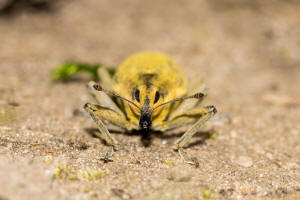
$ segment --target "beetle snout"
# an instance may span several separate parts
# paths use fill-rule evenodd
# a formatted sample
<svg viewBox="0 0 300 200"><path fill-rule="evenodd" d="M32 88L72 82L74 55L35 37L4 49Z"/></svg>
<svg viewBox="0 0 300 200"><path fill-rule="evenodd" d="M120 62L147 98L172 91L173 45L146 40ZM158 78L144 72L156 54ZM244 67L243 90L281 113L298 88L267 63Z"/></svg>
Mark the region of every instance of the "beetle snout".
<svg viewBox="0 0 300 200"><path fill-rule="evenodd" d="M141 112L139 123L140 128L145 132L149 132L151 128L152 120L152 113L150 109L150 107L142 107Z"/></svg>
<svg viewBox="0 0 300 200"><path fill-rule="evenodd" d="M142 123L141 121L141 128L144 129L148 129L149 127L148 122L147 121L143 121Z"/></svg>
<svg viewBox="0 0 300 200"><path fill-rule="evenodd" d="M149 132L151 128L151 120L147 119L143 118L145 119L140 119L140 122L139 123L140 127L143 132Z"/></svg>

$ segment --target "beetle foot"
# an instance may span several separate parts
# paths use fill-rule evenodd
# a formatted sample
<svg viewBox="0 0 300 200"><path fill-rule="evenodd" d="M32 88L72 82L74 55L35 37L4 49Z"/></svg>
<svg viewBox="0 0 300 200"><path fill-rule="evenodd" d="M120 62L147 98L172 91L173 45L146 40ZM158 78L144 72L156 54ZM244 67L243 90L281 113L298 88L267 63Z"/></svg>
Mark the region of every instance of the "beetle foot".
<svg viewBox="0 0 300 200"><path fill-rule="evenodd" d="M107 150L103 156L103 157L100 158L100 161L101 159L104 163L113 162L113 161L112 157L114 152L114 148L113 146L109 146L108 150Z"/></svg>
<svg viewBox="0 0 300 200"><path fill-rule="evenodd" d="M189 157L186 151L182 148L178 148L178 151L180 155L184 160L186 163L193 165L197 168L199 167L199 162L197 158L195 157Z"/></svg>

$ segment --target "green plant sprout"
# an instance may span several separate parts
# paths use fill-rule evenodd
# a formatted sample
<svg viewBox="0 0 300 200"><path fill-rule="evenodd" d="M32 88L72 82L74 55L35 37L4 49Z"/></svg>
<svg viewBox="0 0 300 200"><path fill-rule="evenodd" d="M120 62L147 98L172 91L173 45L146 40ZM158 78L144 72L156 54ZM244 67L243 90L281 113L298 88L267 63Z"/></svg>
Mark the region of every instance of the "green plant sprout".
<svg viewBox="0 0 300 200"><path fill-rule="evenodd" d="M115 70L113 69L108 68L102 64L91 64L75 62L66 62L61 64L52 72L51 76L51 80L56 81L62 80L66 80L81 72L85 72L91 75L92 76L92 80L97 81L99 80L98 74L97 72L100 67L104 67L107 68L108 71L111 76L114 74Z"/></svg>

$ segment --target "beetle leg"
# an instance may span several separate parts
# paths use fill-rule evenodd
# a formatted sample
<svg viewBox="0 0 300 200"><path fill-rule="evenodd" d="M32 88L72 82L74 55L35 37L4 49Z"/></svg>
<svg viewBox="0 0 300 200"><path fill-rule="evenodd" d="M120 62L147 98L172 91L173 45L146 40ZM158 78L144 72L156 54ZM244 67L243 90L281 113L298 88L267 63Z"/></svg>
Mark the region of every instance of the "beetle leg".
<svg viewBox="0 0 300 200"><path fill-rule="evenodd" d="M124 115L123 113L117 105L108 95L103 92L101 92L97 90L93 87L96 83L94 81L90 81L87 86L88 91L96 101L99 105L106 107L116 112L122 116L124 117Z"/></svg>
<svg viewBox="0 0 300 200"><path fill-rule="evenodd" d="M105 67L100 67L98 70L98 76L100 80L99 81L99 82L105 89L112 90L113 81L110 75Z"/></svg>
<svg viewBox="0 0 300 200"><path fill-rule="evenodd" d="M154 121L153 124L152 129L156 131L165 131L173 129L187 125L195 123L195 122L199 117L201 118L207 111L207 107L199 107L201 108L196 108L188 110L186 110L174 119L166 121L162 121L158 122L159 121Z"/></svg>
<svg viewBox="0 0 300 200"><path fill-rule="evenodd" d="M195 122L195 117L185 116L180 116L175 119L166 121L153 121L151 128L152 130L156 131L160 131L162 132L170 130L187 125L191 124Z"/></svg>
<svg viewBox="0 0 300 200"><path fill-rule="evenodd" d="M183 148L184 148L185 144L193 137L193 135L199 131L201 126L206 122L217 112L214 106L207 106L205 107L197 108L189 110L187 110L179 116L172 120L164 122L161 126L157 126L156 129L161 131L168 130L189 124L194 123L194 125L183 134L175 143L175 148L179 153L184 160L189 163L198 166L199 164L198 160L196 158L190 157L188 155Z"/></svg>
<svg viewBox="0 0 300 200"><path fill-rule="evenodd" d="M205 106L207 107L199 108L199 113L201 113L200 117L196 123L181 136L175 143L175 147L178 151L182 158L187 162L191 164L195 164L197 167L199 164L199 163L197 159L193 157L191 159L184 150L183 148L186 143L193 137L193 135L199 131L201 126L211 118L217 111L215 107L213 106ZM197 112L197 110L192 110L191 112L187 111L186 113L187 115L196 114Z"/></svg>
<svg viewBox="0 0 300 200"><path fill-rule="evenodd" d="M94 105L88 103L86 104L85 104L84 108L94 121L97 125L102 137L107 143L110 147L108 151L106 152L104 157L103 160L106 161L110 161L113 153L118 144L116 140L111 135L102 121L106 120L113 124L125 129L129 129L130 125L128 121L122 116L115 111L109 108L94 104Z"/></svg>

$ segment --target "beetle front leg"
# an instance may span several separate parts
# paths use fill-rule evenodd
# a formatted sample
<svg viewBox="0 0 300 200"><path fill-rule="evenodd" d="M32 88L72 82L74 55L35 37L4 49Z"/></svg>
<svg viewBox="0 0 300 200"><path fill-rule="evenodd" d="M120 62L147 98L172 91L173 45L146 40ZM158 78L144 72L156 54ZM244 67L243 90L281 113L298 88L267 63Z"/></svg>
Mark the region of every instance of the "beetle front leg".
<svg viewBox="0 0 300 200"><path fill-rule="evenodd" d="M110 147L109 148L102 159L106 162L111 161L112 161L111 157L112 157L114 151L118 145L118 143L117 142L109 132L105 125L103 124L102 120L106 120L122 128L126 129L128 126L128 121L122 116L121 116L116 112L108 108L100 106L101 105L93 105L88 103L84 105L84 108L91 117L96 124L103 138Z"/></svg>
<svg viewBox="0 0 300 200"><path fill-rule="evenodd" d="M217 111L215 107L213 106L205 106L207 107L200 108L198 109L198 113L201 114L200 117L196 123L179 138L175 143L175 149L177 149L182 158L188 163L193 164L197 167L198 165L199 167L199 163L197 159L193 157L192 158L188 156L188 155L184 150L183 148L188 141L193 137L193 135L199 131L201 126L211 118ZM188 111L187 110L186 115L190 115L197 114L197 110L196 109L194 110Z"/></svg>

